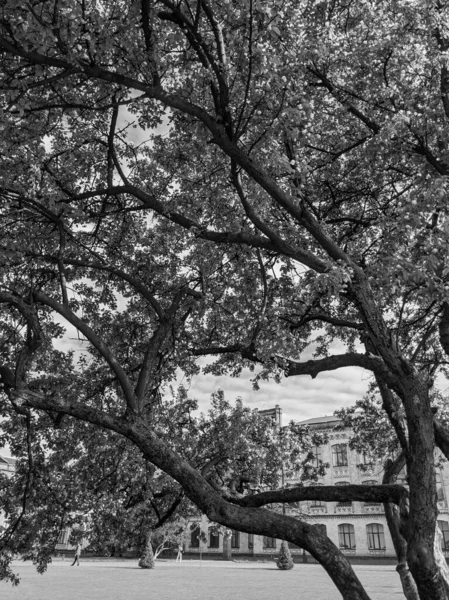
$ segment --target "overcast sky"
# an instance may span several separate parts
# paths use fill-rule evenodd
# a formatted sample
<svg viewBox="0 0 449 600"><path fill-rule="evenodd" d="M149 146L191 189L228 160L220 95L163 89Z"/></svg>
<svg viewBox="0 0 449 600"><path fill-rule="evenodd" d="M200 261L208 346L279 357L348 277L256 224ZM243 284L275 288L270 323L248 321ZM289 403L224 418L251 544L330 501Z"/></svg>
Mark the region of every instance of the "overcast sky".
<svg viewBox="0 0 449 600"><path fill-rule="evenodd" d="M230 401L234 401L237 397L241 397L245 405L254 408L264 409L273 408L277 403L282 408L284 425L292 419L298 421L332 414L337 409L352 405L366 393L369 379L369 373L361 368L347 368L320 374L314 380L309 376L297 376L283 379L280 384L273 382L260 382L258 391L253 390L251 379L255 376L246 369L239 378L225 377L219 377L209 374L202 374L194 377L189 388L189 395L198 399L201 411L206 411L211 394L221 388L225 393L225 397Z"/></svg>

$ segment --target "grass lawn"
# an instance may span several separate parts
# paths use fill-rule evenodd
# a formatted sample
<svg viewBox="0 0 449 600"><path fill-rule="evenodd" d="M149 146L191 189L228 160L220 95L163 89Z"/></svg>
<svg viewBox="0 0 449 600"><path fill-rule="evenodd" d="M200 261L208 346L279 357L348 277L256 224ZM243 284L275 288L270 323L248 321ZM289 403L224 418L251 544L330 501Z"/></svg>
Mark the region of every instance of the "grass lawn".
<svg viewBox="0 0 449 600"><path fill-rule="evenodd" d="M241 598L245 600L272 600L276 597L285 600L337 600L341 597L321 566L297 564L292 571L279 571L273 563L262 563L256 562L240 563L216 561L185 561L179 564L171 560L158 561L154 570L141 570L135 560L82 560L80 566L70 567L71 560L58 560L50 565L47 573L42 576L38 575L32 565L17 562L14 569L21 575L21 584L16 588L0 581L0 599L5 600L214 600ZM355 566L356 572L373 600L399 600L403 598L398 576L393 566L368 566Z"/></svg>

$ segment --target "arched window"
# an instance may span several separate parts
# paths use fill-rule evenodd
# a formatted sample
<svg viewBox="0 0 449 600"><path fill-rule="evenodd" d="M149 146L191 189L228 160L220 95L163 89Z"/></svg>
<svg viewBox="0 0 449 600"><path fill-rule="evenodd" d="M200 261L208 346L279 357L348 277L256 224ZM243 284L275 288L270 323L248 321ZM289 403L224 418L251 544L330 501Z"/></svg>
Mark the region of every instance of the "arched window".
<svg viewBox="0 0 449 600"><path fill-rule="evenodd" d="M342 502L338 502L337 505L339 507L349 506L350 507L352 506L352 502L350 501L340 501ZM335 486L344 486L349 485L349 482L343 481L344 482L339 482L335 483Z"/></svg>
<svg viewBox="0 0 449 600"><path fill-rule="evenodd" d="M341 549L352 550L356 548L355 536L354 527L352 524L342 524L338 526L339 542L339 546Z"/></svg>
<svg viewBox="0 0 449 600"><path fill-rule="evenodd" d="M219 548L219 534L216 530L212 530L210 531L209 540L209 547L212 548Z"/></svg>
<svg viewBox="0 0 449 600"><path fill-rule="evenodd" d="M384 550L385 548L384 528L382 524L368 524L366 527L367 532L368 548L371 550Z"/></svg>
<svg viewBox="0 0 449 600"><path fill-rule="evenodd" d="M327 529L325 524L317 524L316 526L320 531L320 533L326 536L327 536Z"/></svg>
<svg viewBox="0 0 449 600"><path fill-rule="evenodd" d="M333 466L336 467L348 466L347 444L337 444L333 446L332 445Z"/></svg>
<svg viewBox="0 0 449 600"><path fill-rule="evenodd" d="M195 523L191 525L190 546L190 547L195 548L199 548L200 542L200 534L201 530L199 524Z"/></svg>
<svg viewBox="0 0 449 600"><path fill-rule="evenodd" d="M449 523L446 521L438 520L437 523L443 536L442 543L441 542L442 550L447 551L449 551Z"/></svg>

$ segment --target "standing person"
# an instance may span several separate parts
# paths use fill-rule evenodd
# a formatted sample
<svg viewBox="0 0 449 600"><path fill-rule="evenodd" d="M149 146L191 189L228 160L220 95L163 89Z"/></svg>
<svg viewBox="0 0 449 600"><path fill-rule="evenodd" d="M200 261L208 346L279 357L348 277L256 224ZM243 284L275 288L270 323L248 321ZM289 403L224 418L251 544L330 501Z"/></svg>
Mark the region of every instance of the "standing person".
<svg viewBox="0 0 449 600"><path fill-rule="evenodd" d="M75 550L75 555L73 563L70 565L73 566L75 565L75 562L79 567L79 560L81 553L82 548L81 543L82 542L78 541Z"/></svg>
<svg viewBox="0 0 449 600"><path fill-rule="evenodd" d="M183 549L183 545L181 544L179 544L178 547L178 553L176 558L176 562L182 562Z"/></svg>

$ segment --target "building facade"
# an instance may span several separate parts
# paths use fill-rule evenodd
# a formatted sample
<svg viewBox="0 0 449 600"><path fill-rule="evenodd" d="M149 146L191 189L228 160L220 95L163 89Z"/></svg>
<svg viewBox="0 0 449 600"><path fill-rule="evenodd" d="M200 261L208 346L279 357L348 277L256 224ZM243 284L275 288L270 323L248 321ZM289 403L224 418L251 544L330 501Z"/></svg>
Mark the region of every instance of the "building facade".
<svg viewBox="0 0 449 600"><path fill-rule="evenodd" d="M387 558L394 559L396 555L388 527L382 504L363 502L330 502L309 501L298 503L293 514L300 514L301 518L321 527L323 531L346 556L363 560ZM366 485L382 484L383 468L381 463L368 463L365 457L349 448L350 431L335 429L339 422L334 416L306 420L299 423L326 434L329 442L315 449L316 460L329 464L325 474L314 485L344 486L349 484ZM186 553L210 555L222 553L228 541L224 539L224 535L214 533L206 519L202 518L193 522L193 529L186 534L185 545ZM232 554L259 557L275 555L279 549L281 540L238 532L233 532L230 542ZM449 557L449 470L448 463L442 460L436 472L438 507L439 513L438 524L443 535L442 545L445 555ZM272 416L276 426L282 426L282 416L278 406L272 411L263 411L263 413ZM303 550L291 545L292 554L306 557ZM406 484L405 476L397 481ZM198 535L200 531L204 532L202 541Z"/></svg>
<svg viewBox="0 0 449 600"><path fill-rule="evenodd" d="M11 458L0 455L0 475L5 475L3 476L11 477L14 472L15 468L16 459ZM4 515L0 509L0 534L5 528L5 522Z"/></svg>

